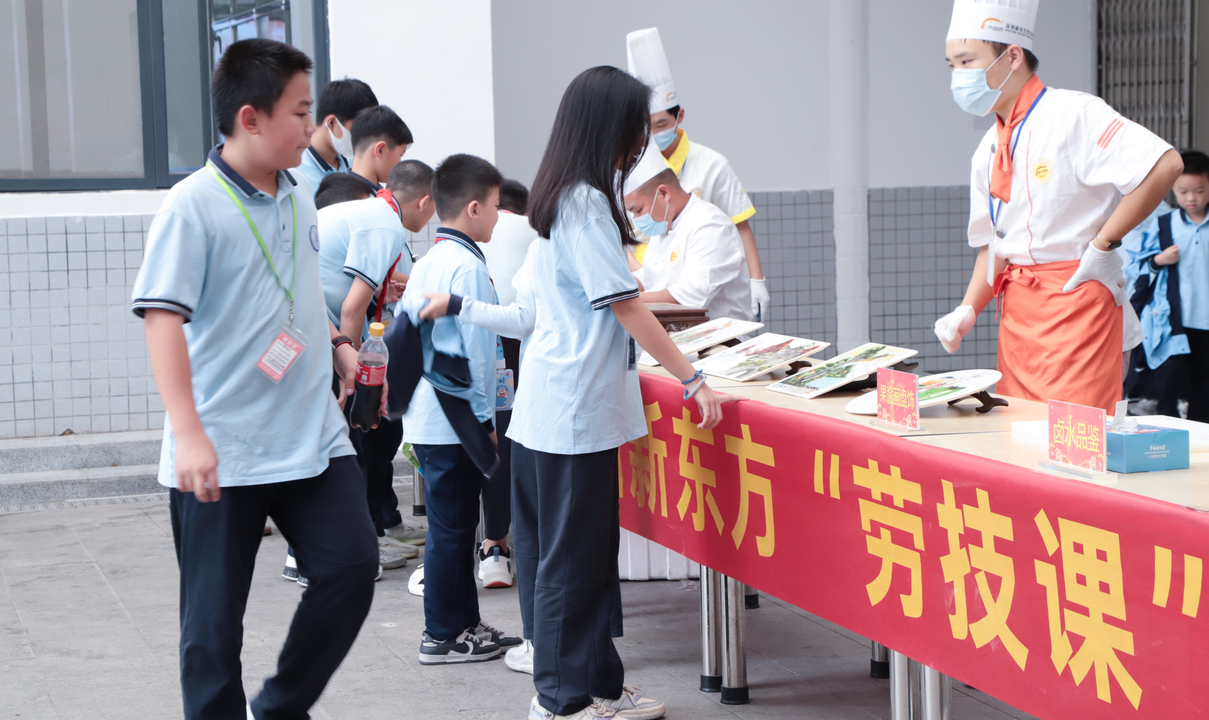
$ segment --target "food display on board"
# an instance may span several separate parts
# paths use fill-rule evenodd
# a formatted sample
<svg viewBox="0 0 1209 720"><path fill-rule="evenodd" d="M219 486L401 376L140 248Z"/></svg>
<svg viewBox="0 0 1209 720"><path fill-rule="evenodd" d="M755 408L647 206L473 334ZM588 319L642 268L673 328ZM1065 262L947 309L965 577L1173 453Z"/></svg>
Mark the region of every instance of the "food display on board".
<svg viewBox="0 0 1209 720"><path fill-rule="evenodd" d="M916 350L902 348L876 343L868 343L768 386L768 390L795 396L804 399L811 399L855 381L863 379L883 367L889 367L917 354Z"/></svg>
<svg viewBox="0 0 1209 720"><path fill-rule="evenodd" d="M688 329L670 334L672 340L683 354L689 355L753 332L763 327L763 323L729 318L717 318ZM643 352L638 361L639 365L651 367L659 365L649 353Z"/></svg>
<svg viewBox="0 0 1209 720"><path fill-rule="evenodd" d="M919 381L919 408L925 408L931 406L954 402L977 394L988 389L1001 379L999 371L974 369L957 371L921 377ZM871 392L855 398L844 407L851 414L872 416L877 414L877 399L876 392Z"/></svg>
<svg viewBox="0 0 1209 720"><path fill-rule="evenodd" d="M694 363L694 367L708 375L743 382L755 379L827 348L831 343L767 333Z"/></svg>

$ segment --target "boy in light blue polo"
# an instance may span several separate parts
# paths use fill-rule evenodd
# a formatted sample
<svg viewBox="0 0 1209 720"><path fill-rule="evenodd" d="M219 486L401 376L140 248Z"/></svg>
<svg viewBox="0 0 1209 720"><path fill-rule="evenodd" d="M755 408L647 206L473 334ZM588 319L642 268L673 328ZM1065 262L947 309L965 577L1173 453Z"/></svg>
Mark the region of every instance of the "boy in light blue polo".
<svg viewBox="0 0 1209 720"><path fill-rule="evenodd" d="M423 665L485 661L500 656L506 647L521 645L521 638L509 637L481 622L474 571L475 540L483 475L460 442L431 383L420 378L403 419L406 438L412 444L423 469L429 525L424 568L425 625L418 660ZM403 297L407 307L429 293L447 293L494 305L497 299L479 243L488 242L498 217L498 197L502 176L488 161L461 153L445 159L435 170L431 191L442 226L437 232L435 246L416 264ZM430 335L433 349L468 359L470 383L469 404L478 422L495 438L493 419L498 339L494 333L449 317L435 320Z"/></svg>
<svg viewBox="0 0 1209 720"><path fill-rule="evenodd" d="M329 174L350 171L353 156L352 129L354 119L360 110L378 105L378 101L371 88L363 81L347 78L327 83L320 92L314 114L320 126L311 137L309 148L303 153L300 164L292 171L295 176L301 175L307 179L312 193L317 194L322 180Z"/></svg>
<svg viewBox="0 0 1209 720"><path fill-rule="evenodd" d="M172 526L180 573L181 683L185 719L305 717L351 646L370 607L378 559L361 476L331 384L334 354L346 398L352 389L357 354L346 344L333 351L334 327L327 320L319 279L319 232L312 198L285 169L296 166L314 125L310 119L309 58L285 43L255 39L236 42L225 51L211 82L213 112L227 143L211 151L207 166L179 183L168 195L150 230L145 260L134 286L133 310L145 320L151 365L167 414L159 480L169 488ZM299 565L312 581L297 610L274 674L248 706L241 679L242 620L256 554L268 516L296 549Z"/></svg>

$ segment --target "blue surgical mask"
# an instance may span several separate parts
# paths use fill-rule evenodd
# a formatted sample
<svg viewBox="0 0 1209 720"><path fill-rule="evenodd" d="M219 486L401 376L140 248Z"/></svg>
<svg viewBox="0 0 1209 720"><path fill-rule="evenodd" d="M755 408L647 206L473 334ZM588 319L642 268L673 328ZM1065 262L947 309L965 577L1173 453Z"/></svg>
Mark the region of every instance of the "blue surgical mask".
<svg viewBox="0 0 1209 720"><path fill-rule="evenodd" d="M660 151L664 151L673 144L677 135L678 121L672 128L651 134L651 138L656 144Z"/></svg>
<svg viewBox="0 0 1209 720"><path fill-rule="evenodd" d="M952 71L951 88L954 100L964 111L981 117L989 114L1001 96L1001 89L1011 76L1011 71L999 88L991 88L987 81L987 71L1008 51L1004 51L988 68L974 69L956 69Z"/></svg>
<svg viewBox="0 0 1209 720"><path fill-rule="evenodd" d="M659 222L653 220L650 212L641 216L635 218L634 222L637 229L649 237L658 237L666 234L668 230L667 216L670 210L670 204L665 204L664 220ZM652 211L654 206L654 202L652 202ZM654 197L657 201L658 194Z"/></svg>

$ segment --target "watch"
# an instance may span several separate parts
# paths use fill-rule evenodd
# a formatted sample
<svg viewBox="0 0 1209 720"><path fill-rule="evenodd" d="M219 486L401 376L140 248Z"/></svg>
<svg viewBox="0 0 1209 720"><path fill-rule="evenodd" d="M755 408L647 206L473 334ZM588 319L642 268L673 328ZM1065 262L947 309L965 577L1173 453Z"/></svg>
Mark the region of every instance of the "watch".
<svg viewBox="0 0 1209 720"><path fill-rule="evenodd" d="M1122 240L1109 241L1104 239L1100 233L1098 232L1093 240L1093 244L1099 249L1106 251L1110 251L1119 248L1122 244ZM1100 248L1099 241L1106 243L1107 247Z"/></svg>
<svg viewBox="0 0 1209 720"><path fill-rule="evenodd" d="M331 339L333 351L341 345L346 344L353 345L353 341L348 337L344 335L340 335L335 337Z"/></svg>

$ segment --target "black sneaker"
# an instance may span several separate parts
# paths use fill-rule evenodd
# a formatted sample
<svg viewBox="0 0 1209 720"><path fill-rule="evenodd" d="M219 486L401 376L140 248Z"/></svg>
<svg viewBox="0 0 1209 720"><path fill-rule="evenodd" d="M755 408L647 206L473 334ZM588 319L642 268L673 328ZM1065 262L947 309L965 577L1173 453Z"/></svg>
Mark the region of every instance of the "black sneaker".
<svg viewBox="0 0 1209 720"><path fill-rule="evenodd" d="M453 640L436 640L425 631L419 653L419 664L426 665L483 662L500 656L505 649L492 641L484 641L467 630Z"/></svg>
<svg viewBox="0 0 1209 720"><path fill-rule="evenodd" d="M295 557L292 555L287 555L286 562L281 575L283 579L294 582L305 588L309 585L308 580L300 575L297 566Z"/></svg>
<svg viewBox="0 0 1209 720"><path fill-rule="evenodd" d="M503 632L492 627L480 621L478 625L467 630L484 642L490 642L505 648L517 646L523 644L523 639L519 637L506 636Z"/></svg>

